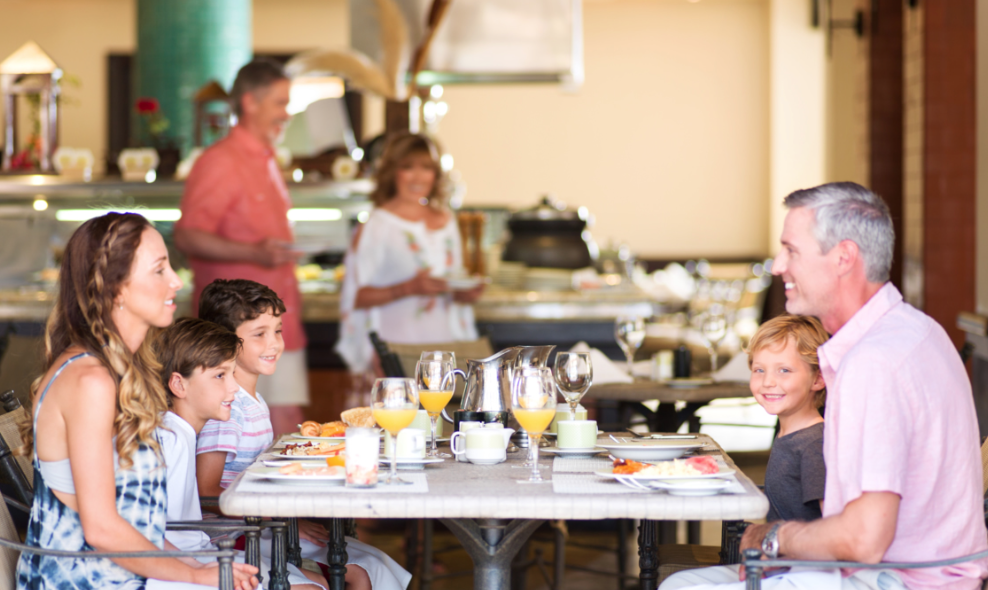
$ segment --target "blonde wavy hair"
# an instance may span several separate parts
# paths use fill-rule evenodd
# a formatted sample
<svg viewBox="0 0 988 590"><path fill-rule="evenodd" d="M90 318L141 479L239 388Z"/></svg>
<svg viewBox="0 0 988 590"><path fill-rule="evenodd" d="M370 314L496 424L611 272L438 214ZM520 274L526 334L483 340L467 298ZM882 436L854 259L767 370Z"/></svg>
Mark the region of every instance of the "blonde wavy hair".
<svg viewBox="0 0 988 590"><path fill-rule="evenodd" d="M750 341L747 349L749 370L751 369L754 354L763 349L784 346L792 339L802 360L810 366L814 378L820 371L817 349L829 340L829 335L816 317L784 314L767 321L760 326ZM826 400L826 387L815 393L815 404L818 409L822 407Z"/></svg>
<svg viewBox="0 0 988 590"><path fill-rule="evenodd" d="M31 389L32 400L37 396L40 383L59 357L71 346L79 346L100 360L117 383L117 410L114 423L120 466L126 470L133 465L132 455L141 444L147 444L161 459L161 450L154 436L163 412L168 410L167 396L159 378L161 367L152 349L150 334L133 354L125 345L111 317L114 300L130 276L133 259L146 229L154 229L145 217L135 214L110 213L87 221L74 232L66 247L60 271L59 293L45 329L45 369L33 383ZM27 423L20 425L25 452L30 452L33 442L29 411Z"/></svg>
<svg viewBox="0 0 988 590"><path fill-rule="evenodd" d="M394 198L397 192L396 178L399 168L409 157L423 155L429 159L435 172L435 179L432 191L427 198L431 206L440 208L445 202L445 178L440 163L441 151L435 141L425 135L400 132L389 138L375 174L376 187L369 197L375 206L380 206Z"/></svg>

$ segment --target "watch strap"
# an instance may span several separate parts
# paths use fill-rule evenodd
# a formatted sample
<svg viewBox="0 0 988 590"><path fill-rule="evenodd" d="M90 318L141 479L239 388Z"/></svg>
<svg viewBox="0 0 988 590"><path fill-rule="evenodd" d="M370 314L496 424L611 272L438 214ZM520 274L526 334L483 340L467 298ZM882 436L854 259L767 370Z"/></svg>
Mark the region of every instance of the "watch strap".
<svg viewBox="0 0 988 590"><path fill-rule="evenodd" d="M778 532L783 523L778 521L777 523L773 524L763 539L762 544L762 551L764 555L770 559L774 559L778 557L779 553L779 543Z"/></svg>

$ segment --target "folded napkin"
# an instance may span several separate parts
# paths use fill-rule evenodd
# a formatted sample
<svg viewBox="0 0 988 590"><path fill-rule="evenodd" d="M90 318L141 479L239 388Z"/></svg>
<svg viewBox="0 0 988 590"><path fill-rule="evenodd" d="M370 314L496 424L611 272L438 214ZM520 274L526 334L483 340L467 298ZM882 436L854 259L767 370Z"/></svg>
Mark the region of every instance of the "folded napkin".
<svg viewBox="0 0 988 590"><path fill-rule="evenodd" d="M714 380L718 382L728 382L733 381L748 382L750 379L751 372L748 366L748 355L743 352L737 354L725 365L716 372L713 376Z"/></svg>
<svg viewBox="0 0 988 590"><path fill-rule="evenodd" d="M623 365L617 365L599 350L595 348L590 348L588 344L581 341L574 346L570 351L573 352L589 352L590 356L593 373L593 378L592 382L595 384L618 383L630 383L634 380L627 373Z"/></svg>

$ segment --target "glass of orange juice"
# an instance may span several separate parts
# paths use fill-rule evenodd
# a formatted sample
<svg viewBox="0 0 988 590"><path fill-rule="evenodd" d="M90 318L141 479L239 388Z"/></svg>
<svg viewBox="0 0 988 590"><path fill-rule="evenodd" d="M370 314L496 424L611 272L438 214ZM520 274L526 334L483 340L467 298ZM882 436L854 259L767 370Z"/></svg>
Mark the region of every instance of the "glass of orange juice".
<svg viewBox="0 0 988 590"><path fill-rule="evenodd" d="M428 414L431 422L431 447L426 455L435 458L449 458L453 455L439 452L436 443L437 421L442 411L452 398L454 383L452 372L455 367L452 361L430 359L432 360L419 360L416 366L416 382L419 393L419 401Z"/></svg>
<svg viewBox="0 0 988 590"><path fill-rule="evenodd" d="M529 446L531 451L532 473L528 480L523 480L519 483L545 483L539 471L538 464L539 443L543 433L549 426L556 412L556 394L552 375L547 368L529 366L516 371L512 383L512 413L529 437Z"/></svg>
<svg viewBox="0 0 988 590"><path fill-rule="evenodd" d="M412 423L418 410L418 393L415 380L404 378L381 378L376 380L372 390L372 414L378 425L390 433L393 440L397 441L398 433ZM392 446L390 471L386 484L392 485L411 484L397 476L397 443Z"/></svg>

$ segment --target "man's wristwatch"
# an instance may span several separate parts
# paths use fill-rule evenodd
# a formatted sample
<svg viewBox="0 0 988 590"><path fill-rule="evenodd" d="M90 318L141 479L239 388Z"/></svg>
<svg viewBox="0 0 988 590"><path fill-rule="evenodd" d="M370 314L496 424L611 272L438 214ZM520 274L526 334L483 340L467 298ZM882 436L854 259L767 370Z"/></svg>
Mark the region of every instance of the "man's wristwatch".
<svg viewBox="0 0 988 590"><path fill-rule="evenodd" d="M761 546L762 551L765 556L770 559L777 559L779 552L779 543L778 532L783 522L776 522L769 530L763 539Z"/></svg>

